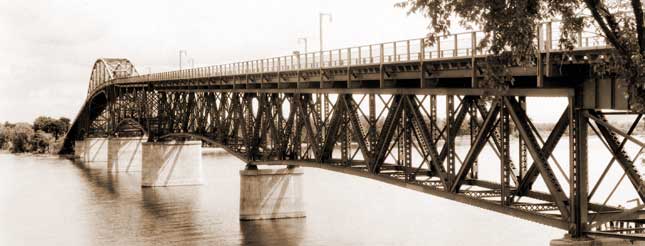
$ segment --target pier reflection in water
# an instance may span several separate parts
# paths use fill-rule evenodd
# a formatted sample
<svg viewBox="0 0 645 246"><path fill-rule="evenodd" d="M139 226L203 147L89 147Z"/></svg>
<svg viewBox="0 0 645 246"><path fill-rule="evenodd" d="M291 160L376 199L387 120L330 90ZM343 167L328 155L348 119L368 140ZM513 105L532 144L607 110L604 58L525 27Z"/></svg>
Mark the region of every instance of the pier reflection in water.
<svg viewBox="0 0 645 246"><path fill-rule="evenodd" d="M305 167L305 198L307 218L243 222L239 221L239 171L244 164L219 150L203 156L205 185L158 188L140 188L140 173L109 173L103 164L87 165L56 157L41 157L0 154L0 245L444 245L475 244L482 245L514 245L521 240L524 245L546 245L550 239L559 237L564 233L552 228L449 201L367 179Z"/></svg>

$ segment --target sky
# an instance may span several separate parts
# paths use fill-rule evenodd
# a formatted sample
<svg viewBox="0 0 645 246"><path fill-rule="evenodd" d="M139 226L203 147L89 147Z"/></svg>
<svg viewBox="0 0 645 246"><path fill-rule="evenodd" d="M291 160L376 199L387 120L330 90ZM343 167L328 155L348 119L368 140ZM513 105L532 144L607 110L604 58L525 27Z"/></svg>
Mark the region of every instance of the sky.
<svg viewBox="0 0 645 246"><path fill-rule="evenodd" d="M332 13L332 22L324 21L324 48L330 49L422 37L427 34L427 20L419 15L407 15L405 10L393 6L401 0L283 0L266 1L252 0L217 1L123 0L100 1L64 0L24 0L20 1L0 0L0 118L0 122L31 122L39 115L74 118L85 100L91 68L97 58L128 58L141 73L177 70L179 50L186 50L196 67L291 54L295 50L304 50L304 44L298 42L299 38L308 37L309 51L318 50L319 12Z"/></svg>

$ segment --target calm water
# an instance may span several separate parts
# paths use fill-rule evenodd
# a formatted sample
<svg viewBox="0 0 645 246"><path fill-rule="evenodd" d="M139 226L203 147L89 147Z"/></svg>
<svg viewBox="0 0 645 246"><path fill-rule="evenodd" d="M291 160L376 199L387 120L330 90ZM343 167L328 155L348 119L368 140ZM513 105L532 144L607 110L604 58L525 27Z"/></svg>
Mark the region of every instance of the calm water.
<svg viewBox="0 0 645 246"><path fill-rule="evenodd" d="M227 154L204 155L204 172L207 183L202 186L155 188L140 188L140 173L108 174L103 166L87 167L59 157L41 157L0 154L0 245L472 245L548 245L549 240L563 236L563 231L413 191L362 178L310 168L305 169L305 197L307 218L251 222L238 221L239 191L239 171L244 164ZM565 143L558 147L566 152ZM620 196L631 197L631 195L619 192ZM592 139L592 147L600 143Z"/></svg>

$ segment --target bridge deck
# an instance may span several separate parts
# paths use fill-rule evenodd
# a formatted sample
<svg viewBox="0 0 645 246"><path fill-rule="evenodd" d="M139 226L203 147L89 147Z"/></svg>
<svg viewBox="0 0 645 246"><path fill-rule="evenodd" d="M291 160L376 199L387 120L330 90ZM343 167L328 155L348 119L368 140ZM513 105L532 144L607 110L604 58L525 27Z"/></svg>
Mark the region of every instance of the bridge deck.
<svg viewBox="0 0 645 246"><path fill-rule="evenodd" d="M645 212L589 202L587 178L587 131L589 127L600 132L605 144L618 161L641 198L645 200L644 182L616 135L617 130L606 122L603 109L619 109L611 113L631 113L618 81L589 76L589 64L605 61L613 50L606 46L603 39L589 32L580 33L575 50L565 51L555 48L554 41L558 34L555 21L541 24L535 61L509 67L509 73L514 81L507 90L481 88L488 59L486 49L473 49L483 35L479 32L455 34L441 37L434 45L426 46L427 39L407 40L190 69L143 75L138 75L129 61L122 59L101 59L94 65L87 100L66 136L62 153L71 152L74 140L90 136L117 136L123 122L136 122L152 142L172 138L195 138L224 149L251 165L297 165L320 168L374 179L566 230L575 235L634 227L645 228L640 218ZM554 113L563 112L547 138L543 139L526 112L526 96L568 97L570 104ZM556 172L552 153L566 131L569 135L570 174ZM499 169L500 180L493 182L478 178L478 165ZM456 152L455 139L462 130L471 136L466 155ZM437 115L437 95L444 95L445 115L441 120ZM479 159L483 147L492 149L499 160ZM549 192L534 191L531 186L541 176ZM510 136L517 131L519 146L511 151ZM631 133L640 120L640 115L626 135ZM564 181L575 188L563 189Z"/></svg>
<svg viewBox="0 0 645 246"><path fill-rule="evenodd" d="M425 38L397 41L315 52L294 54L277 57L143 75L110 77L99 83L91 83L89 95L106 84L139 84L154 83L157 88L207 88L217 90L235 90L247 92L264 91L292 93L299 92L311 93L315 91L322 93L383 93L384 89L389 93L412 93L413 89L426 88L438 88L448 90L470 88L478 88L478 81L483 78L482 66L485 66L488 52L487 48L476 48L484 36L483 32L475 31L440 36L433 42ZM513 88L572 88L577 81L571 81L563 77L575 75L576 71L561 68L565 66L587 64L606 59L610 48L594 28L588 27L578 35L578 42L573 50L567 51L560 49L557 44L559 36L559 20L539 24L539 38L534 41L538 47L537 60L510 68L510 73L516 77ZM565 90L525 90L526 94L536 94L544 96L566 96L571 94ZM465 90L453 93L482 94L481 90ZM483 93L496 93L485 89ZM423 91L416 90L420 93L436 93ZM430 90L443 94L441 90Z"/></svg>

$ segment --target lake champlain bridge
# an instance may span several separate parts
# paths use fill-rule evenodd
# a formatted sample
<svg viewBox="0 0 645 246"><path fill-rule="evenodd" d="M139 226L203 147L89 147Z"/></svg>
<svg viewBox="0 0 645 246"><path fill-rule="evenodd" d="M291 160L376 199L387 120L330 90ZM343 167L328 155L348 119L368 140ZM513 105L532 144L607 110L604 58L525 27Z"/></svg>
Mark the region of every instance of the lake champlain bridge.
<svg viewBox="0 0 645 246"><path fill-rule="evenodd" d="M573 237L600 235L643 240L644 205L628 208L611 205L610 194L603 204L590 202L596 191L612 184L602 182L613 163L617 163L641 200L645 200L645 186L634 161L624 149L628 142L643 147L644 143L631 135L642 117L638 114L630 129L620 129L607 121L609 115L632 114L619 79L593 77L590 68L592 64L606 59L613 50L593 31L580 33L575 49L567 52L556 48L559 22L550 22L540 25L536 60L533 64L510 67L515 83L506 91L478 88L486 58L486 49L473 49L484 34L477 31L443 36L431 46L424 45L425 39L408 40L264 59L168 72L140 75L127 59L98 59L92 70L87 98L66 137L61 154L72 153L75 140L88 137L125 135L137 128L142 129L152 142L173 138L197 138L210 145L223 148L250 165L292 165L321 168L374 179L565 230ZM526 97L567 97L569 104L561 109L548 109L560 118L544 139L526 113ZM604 171L597 181L589 182L587 141L589 128L596 133L613 157L611 163L597 163ZM479 179L479 168L493 169L499 173L498 180ZM568 155L554 156L554 149L561 140L570 146ZM478 159L484 149L492 150L498 159ZM467 140L458 143L469 148L458 152L456 144L461 133ZM511 146L510 136L519 134L519 146ZM532 189L540 178L547 191ZM445 110L437 110L437 104L445 105ZM467 132L460 131L461 125L467 125Z"/></svg>

